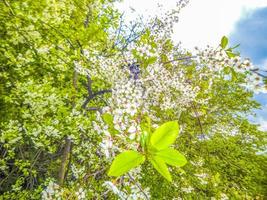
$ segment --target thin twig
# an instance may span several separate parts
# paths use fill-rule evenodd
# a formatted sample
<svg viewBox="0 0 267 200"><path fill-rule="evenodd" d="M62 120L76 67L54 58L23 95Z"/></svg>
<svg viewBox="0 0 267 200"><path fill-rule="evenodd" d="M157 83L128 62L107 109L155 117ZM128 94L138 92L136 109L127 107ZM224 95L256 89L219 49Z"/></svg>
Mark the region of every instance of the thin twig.
<svg viewBox="0 0 267 200"><path fill-rule="evenodd" d="M96 180L97 175L98 175L104 172L107 168L108 167L105 167L93 173L90 173L86 174L83 178L85 182L90 176L93 176Z"/></svg>
<svg viewBox="0 0 267 200"><path fill-rule="evenodd" d="M9 1L3 0L4 4L9 8L10 12L14 17L15 15L15 13L8 2Z"/></svg>
<svg viewBox="0 0 267 200"><path fill-rule="evenodd" d="M197 111L197 109L194 103L192 103L192 105L194 110L195 116L196 114L197 119L201 132L201 134L204 134L202 125L201 121L199 117L199 115Z"/></svg>
<svg viewBox="0 0 267 200"><path fill-rule="evenodd" d="M86 18L84 22L84 28L87 28L89 23L89 18L91 14L91 9L89 5L87 6L88 8L88 12L87 10Z"/></svg>
<svg viewBox="0 0 267 200"><path fill-rule="evenodd" d="M196 56L190 56L186 57L183 57L175 59L170 61L164 62L161 64L166 64L171 63L177 61L184 60L188 60L194 58L196 58Z"/></svg>
<svg viewBox="0 0 267 200"><path fill-rule="evenodd" d="M266 78L267 78L267 75L264 75L260 73L257 71L251 71L261 77Z"/></svg>
<svg viewBox="0 0 267 200"><path fill-rule="evenodd" d="M149 200L149 198L145 192L143 190L140 184L136 182L134 178L128 173L127 174L132 182L135 184L136 184L136 185L143 194L144 194L145 198L145 199Z"/></svg>

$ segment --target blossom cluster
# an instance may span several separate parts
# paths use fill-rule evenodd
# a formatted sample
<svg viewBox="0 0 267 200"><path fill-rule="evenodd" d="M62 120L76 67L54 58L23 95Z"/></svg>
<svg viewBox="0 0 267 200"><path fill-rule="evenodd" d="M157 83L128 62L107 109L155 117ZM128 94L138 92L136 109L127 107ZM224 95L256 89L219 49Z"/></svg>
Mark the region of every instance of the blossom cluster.
<svg viewBox="0 0 267 200"><path fill-rule="evenodd" d="M139 200L140 199L150 199L149 188L146 188L142 189L140 184L137 179L141 178L140 175L140 168L135 168L137 169L132 170L129 173L128 177L125 177L124 182L124 187L128 189L119 189L117 186L117 185L110 181L105 181L103 185L105 187L110 191L111 191L115 194L121 199ZM133 178L134 176L134 180Z"/></svg>
<svg viewBox="0 0 267 200"><path fill-rule="evenodd" d="M82 200L86 199L86 194L84 189L80 187L78 190L79 191L73 192L73 193L61 187L52 180L50 180L48 184L44 190L42 192L41 199L44 200L54 200L54 199L58 200L65 199L66 196L68 196L68 198L73 198L78 200Z"/></svg>
<svg viewBox="0 0 267 200"><path fill-rule="evenodd" d="M239 55L230 52L231 54L224 49L220 47L215 48L208 46L206 49L202 50L196 48L196 54L198 58L199 62L202 67L206 67L208 69L209 73L213 75L213 77L219 76L221 71L223 71L225 68L230 67L234 72L244 74L246 75L244 81L243 86L249 90L259 93L259 92L266 93L267 89L263 81L263 76L262 76L258 73L257 72L258 68L252 64L250 60L246 58L242 59ZM230 78L226 76L225 76L225 78Z"/></svg>
<svg viewBox="0 0 267 200"><path fill-rule="evenodd" d="M63 190L61 189L59 185L58 185L52 181L51 180L44 191L43 189L42 196L42 200L48 200L57 199L61 199L63 194Z"/></svg>

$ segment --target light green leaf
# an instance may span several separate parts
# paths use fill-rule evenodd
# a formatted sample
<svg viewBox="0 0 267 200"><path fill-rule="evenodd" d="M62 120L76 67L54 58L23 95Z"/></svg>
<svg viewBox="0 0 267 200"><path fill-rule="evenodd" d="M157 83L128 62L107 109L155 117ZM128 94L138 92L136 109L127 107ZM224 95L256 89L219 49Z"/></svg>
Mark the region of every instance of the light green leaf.
<svg viewBox="0 0 267 200"><path fill-rule="evenodd" d="M225 36L223 36L221 40L221 44L220 44L223 49L227 46L228 42L228 38Z"/></svg>
<svg viewBox="0 0 267 200"><path fill-rule="evenodd" d="M135 151L133 151L129 150L131 151L126 151L116 156L109 170L108 175L111 176L120 176L125 173L141 164L145 161L145 156Z"/></svg>
<svg viewBox="0 0 267 200"><path fill-rule="evenodd" d="M166 123L165 123L156 129L154 133L152 135L150 139L151 144L157 149L160 150L164 149L168 147L173 143L178 135L179 126L177 121L171 121Z"/></svg>
<svg viewBox="0 0 267 200"><path fill-rule="evenodd" d="M102 115L102 118L104 122L108 125L108 129L110 133L114 134L118 134L119 132L114 128L113 117L111 114L107 113L106 113Z"/></svg>
<svg viewBox="0 0 267 200"><path fill-rule="evenodd" d="M102 115L103 121L109 125L113 124L113 116L111 114L107 113L106 113Z"/></svg>
<svg viewBox="0 0 267 200"><path fill-rule="evenodd" d="M172 180L172 178L167 166L163 160L157 156L154 156L149 160L155 169L164 177L169 181L171 182Z"/></svg>
<svg viewBox="0 0 267 200"><path fill-rule="evenodd" d="M171 148L169 148L156 152L156 156L160 157L163 161L170 165L175 166L184 166L187 162L187 161L184 155L183 155L176 150Z"/></svg>
<svg viewBox="0 0 267 200"><path fill-rule="evenodd" d="M227 54L229 58L232 58L237 56L238 55L230 51L226 51L226 55Z"/></svg>
<svg viewBox="0 0 267 200"><path fill-rule="evenodd" d="M145 148L146 148L146 146L148 139L147 138L149 137L149 133L147 131L143 131L140 138L140 142L142 147Z"/></svg>
<svg viewBox="0 0 267 200"><path fill-rule="evenodd" d="M151 119L150 118L146 116L147 117L144 117L143 121L142 119L140 126L141 124L141 130L143 131L147 131L149 134L151 131Z"/></svg>

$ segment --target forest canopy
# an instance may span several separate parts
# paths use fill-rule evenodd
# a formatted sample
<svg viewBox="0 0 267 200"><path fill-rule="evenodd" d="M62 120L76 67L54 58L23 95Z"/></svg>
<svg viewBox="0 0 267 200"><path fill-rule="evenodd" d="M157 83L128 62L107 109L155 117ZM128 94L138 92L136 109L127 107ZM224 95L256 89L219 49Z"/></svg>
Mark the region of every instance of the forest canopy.
<svg viewBox="0 0 267 200"><path fill-rule="evenodd" d="M190 6L186 0L179 1L174 9L156 14L147 20L137 19L129 23L125 21L124 15L117 10L113 0L35 0L16 1L2 0L0 4L0 176L0 199L64 199L157 199L225 199L263 199L267 197L266 154L266 133L248 120L248 116L253 115L255 109L260 109L260 104L253 99L254 92L266 92L266 76L248 59L239 54L238 45L231 47L227 37L223 36L217 47L197 48L193 51L185 50L179 42L171 39L174 24L178 22L180 10L185 6Z"/></svg>

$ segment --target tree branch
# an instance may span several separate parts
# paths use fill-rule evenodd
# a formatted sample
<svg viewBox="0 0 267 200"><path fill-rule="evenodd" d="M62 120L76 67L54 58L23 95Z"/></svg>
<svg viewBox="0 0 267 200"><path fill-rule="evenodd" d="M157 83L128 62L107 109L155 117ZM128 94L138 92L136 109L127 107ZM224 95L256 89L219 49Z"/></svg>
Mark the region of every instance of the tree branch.
<svg viewBox="0 0 267 200"><path fill-rule="evenodd" d="M140 184L136 182L134 178L128 173L127 174L129 177L132 183L136 184L136 185L139 189L144 195L145 199L149 200L149 198L142 188Z"/></svg>
<svg viewBox="0 0 267 200"><path fill-rule="evenodd" d="M97 96L107 93L109 93L113 91L110 89L106 89L93 93L92 88L92 81L90 77L91 76L87 76L87 82L88 82L86 86L87 87L88 95L88 96L82 106L83 109L86 109L87 104L94 98ZM96 109L91 109L94 110Z"/></svg>
<svg viewBox="0 0 267 200"><path fill-rule="evenodd" d="M251 71L254 73L255 73L259 76L263 78L267 78L267 75L262 74L259 72L255 70L252 71L253 70L249 70Z"/></svg>
<svg viewBox="0 0 267 200"><path fill-rule="evenodd" d="M197 118L198 123L201 131L201 134L204 134L202 124L200 120L199 115L197 111L197 109L194 103L192 103L192 106L195 114Z"/></svg>
<svg viewBox="0 0 267 200"><path fill-rule="evenodd" d="M186 57L183 57L179 58L169 61L168 61L161 64L166 64L171 63L176 61L185 60L190 60L188 59L196 58L196 56L190 56Z"/></svg>
<svg viewBox="0 0 267 200"><path fill-rule="evenodd" d="M70 157L71 143L71 139L67 137L65 139L65 144L63 153L62 158L61 165L58 176L58 182L61 187L64 183L65 178L68 165L70 161L69 159Z"/></svg>

